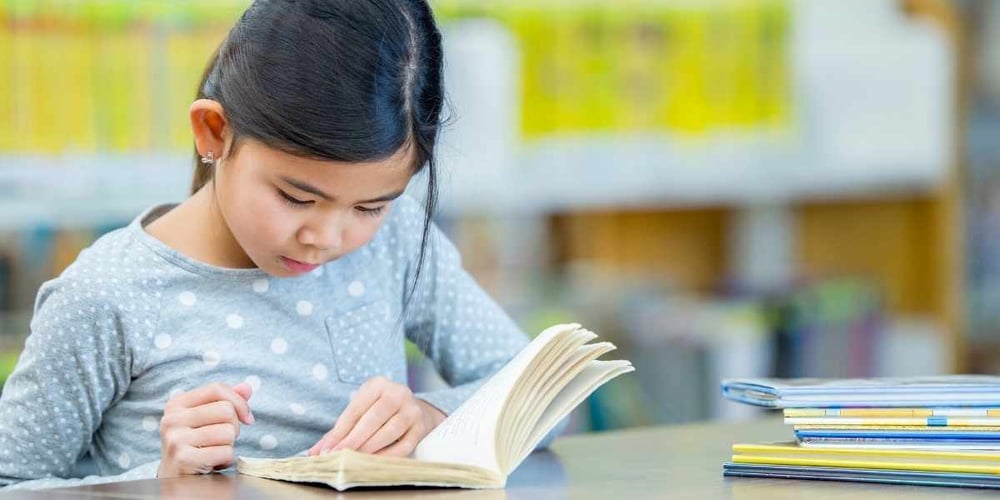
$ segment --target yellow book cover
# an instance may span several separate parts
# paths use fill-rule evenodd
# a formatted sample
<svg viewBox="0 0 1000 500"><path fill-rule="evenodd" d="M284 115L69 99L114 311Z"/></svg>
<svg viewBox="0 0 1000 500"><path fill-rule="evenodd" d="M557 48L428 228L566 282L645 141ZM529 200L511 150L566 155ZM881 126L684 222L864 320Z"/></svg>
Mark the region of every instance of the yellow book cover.
<svg viewBox="0 0 1000 500"><path fill-rule="evenodd" d="M8 152L14 150L16 142L14 138L15 120L15 101L16 95L14 94L15 78L0 78L0 152ZM13 53L14 35L5 29L0 29L0 67L13 68ZM0 22L4 21L2 13L0 15Z"/></svg>
<svg viewBox="0 0 1000 500"><path fill-rule="evenodd" d="M866 448L843 448L829 447L817 448L801 447L792 442L765 444L734 444L732 448L732 461L737 463L852 468L969 473L1000 474L1000 451L948 451Z"/></svg>

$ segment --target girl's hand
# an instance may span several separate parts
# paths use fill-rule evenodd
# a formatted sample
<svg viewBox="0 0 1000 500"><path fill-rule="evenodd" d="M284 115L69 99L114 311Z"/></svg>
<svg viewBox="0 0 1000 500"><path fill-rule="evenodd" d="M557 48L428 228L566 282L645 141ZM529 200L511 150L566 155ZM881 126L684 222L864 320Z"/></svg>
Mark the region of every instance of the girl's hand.
<svg viewBox="0 0 1000 500"><path fill-rule="evenodd" d="M445 418L445 414L430 404L415 397L407 386L393 382L383 377L375 377L365 382L358 390L347 407L337 420L335 426L308 451L310 456L342 449L349 449L367 453L404 457L410 455L418 443Z"/></svg>
<svg viewBox="0 0 1000 500"><path fill-rule="evenodd" d="M174 477L187 474L203 474L227 467L233 463L235 438L240 434L240 422L250 425L254 420L248 404L253 388L248 384L242 383L232 387L219 383L213 383L194 390L176 395L167 402L160 425L161 445L161 460L157 478Z"/></svg>

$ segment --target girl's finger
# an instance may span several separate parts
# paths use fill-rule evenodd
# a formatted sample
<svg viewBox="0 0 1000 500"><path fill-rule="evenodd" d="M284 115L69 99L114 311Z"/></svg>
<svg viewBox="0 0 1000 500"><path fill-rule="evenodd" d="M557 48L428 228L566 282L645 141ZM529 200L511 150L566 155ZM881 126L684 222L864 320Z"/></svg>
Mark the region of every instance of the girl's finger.
<svg viewBox="0 0 1000 500"><path fill-rule="evenodd" d="M381 396L357 422L347 435L338 443L333 446L332 450L349 449L356 450L375 433L393 416L399 411L399 402Z"/></svg>
<svg viewBox="0 0 1000 500"><path fill-rule="evenodd" d="M214 424L193 429L192 437L193 441L191 444L198 447L209 447L216 446L233 445L238 434L238 431L234 430L234 426L228 423Z"/></svg>
<svg viewBox="0 0 1000 500"><path fill-rule="evenodd" d="M236 392L233 388L220 383L213 383L187 392L182 393L168 401L168 410L171 406L176 409L185 408L191 408L218 401L227 401L231 403L236 411L239 419L246 424L253 424L253 418L247 400L241 394Z"/></svg>
<svg viewBox="0 0 1000 500"><path fill-rule="evenodd" d="M416 426L413 426L397 441L393 444L378 451L374 454L399 457L409 457L413 452L419 442L422 438L419 431Z"/></svg>
<svg viewBox="0 0 1000 500"><path fill-rule="evenodd" d="M409 421L400 413L396 413L387 421L367 440L357 450L364 453L375 453L392 444L402 437L413 426L413 422Z"/></svg>
<svg viewBox="0 0 1000 500"><path fill-rule="evenodd" d="M196 428L214 424L227 423L239 428L239 422L236 410L229 401L217 401L215 402L188 409L182 410L173 418L176 423L187 427Z"/></svg>
<svg viewBox="0 0 1000 500"><path fill-rule="evenodd" d="M309 449L309 455L315 455L334 446L352 430L355 424L368 409L379 399L380 391L375 386L363 385L355 395L337 420L334 427Z"/></svg>
<svg viewBox="0 0 1000 500"><path fill-rule="evenodd" d="M249 402L253 392L253 387L249 383L243 382L233 386L234 393L235 392Z"/></svg>

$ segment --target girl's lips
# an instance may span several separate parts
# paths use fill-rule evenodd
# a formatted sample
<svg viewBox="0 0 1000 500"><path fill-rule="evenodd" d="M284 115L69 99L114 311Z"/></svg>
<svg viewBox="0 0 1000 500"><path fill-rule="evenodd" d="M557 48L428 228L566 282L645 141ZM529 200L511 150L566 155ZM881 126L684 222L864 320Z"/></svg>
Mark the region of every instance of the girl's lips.
<svg viewBox="0 0 1000 500"><path fill-rule="evenodd" d="M310 264L302 262L282 256L281 255L280 259L284 266L291 271L296 272L302 273L309 272L315 269L320 266L317 264Z"/></svg>

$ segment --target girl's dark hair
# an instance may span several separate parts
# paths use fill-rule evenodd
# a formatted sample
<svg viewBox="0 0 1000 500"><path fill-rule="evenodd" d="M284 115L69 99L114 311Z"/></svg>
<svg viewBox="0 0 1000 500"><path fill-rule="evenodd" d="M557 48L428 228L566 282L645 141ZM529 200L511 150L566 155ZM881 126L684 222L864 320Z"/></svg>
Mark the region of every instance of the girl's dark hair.
<svg viewBox="0 0 1000 500"><path fill-rule="evenodd" d="M443 58L441 36L426 0L256 0L235 24L205 69L197 96L221 103L234 138L230 150L219 154L229 156L238 148L241 139L251 138L282 152L315 159L348 162L378 161L389 157L405 146L413 150L415 174L426 168L427 186L424 222L418 262L407 300L412 296L423 264L437 195L437 180L434 151L444 101L442 75ZM212 179L213 169L200 166L196 149L192 194Z"/></svg>

